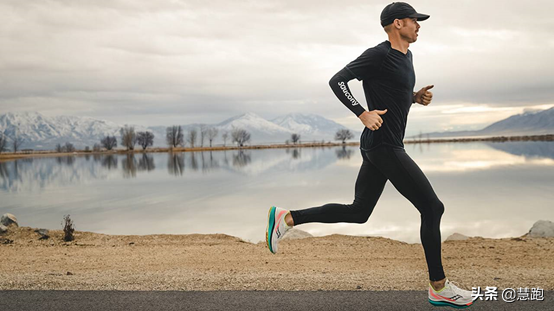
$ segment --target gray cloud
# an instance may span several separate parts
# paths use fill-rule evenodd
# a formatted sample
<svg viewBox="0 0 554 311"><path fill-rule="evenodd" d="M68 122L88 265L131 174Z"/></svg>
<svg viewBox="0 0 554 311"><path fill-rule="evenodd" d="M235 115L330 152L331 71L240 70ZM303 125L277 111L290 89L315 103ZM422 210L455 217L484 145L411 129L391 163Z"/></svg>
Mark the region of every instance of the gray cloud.
<svg viewBox="0 0 554 311"><path fill-rule="evenodd" d="M236 114L251 111L268 118L291 112L312 112L336 119L348 117L352 114L336 100L326 84L333 74L368 48L387 39L377 19L386 2L369 4L365 1L210 1L208 5L203 1L57 1L44 2L10 1L0 3L0 17L4 23L0 30L0 111L34 110L47 114L67 114L93 116L119 122L161 125L166 123L217 122ZM422 23L419 40L411 46L417 74L417 87L435 83L435 104L440 105L463 102L498 107L517 107L553 103L554 72L550 56L554 50L554 42L548 32L554 24L549 15L554 5L547 1L535 1L533 5L518 2L476 1L437 1L411 1L419 11L432 15L430 19ZM358 86L352 86L356 95L363 102L363 94Z"/></svg>

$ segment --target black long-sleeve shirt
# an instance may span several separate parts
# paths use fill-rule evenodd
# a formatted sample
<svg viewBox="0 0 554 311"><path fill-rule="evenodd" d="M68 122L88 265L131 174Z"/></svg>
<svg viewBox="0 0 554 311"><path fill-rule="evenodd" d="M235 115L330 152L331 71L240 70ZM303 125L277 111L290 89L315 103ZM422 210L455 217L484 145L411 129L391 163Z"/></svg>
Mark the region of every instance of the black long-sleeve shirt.
<svg viewBox="0 0 554 311"><path fill-rule="evenodd" d="M339 100L357 116L361 115L365 110L352 94L348 86L348 81L355 79L363 82L363 88L369 110L382 110L387 109L386 113L381 116L383 123L380 129L373 131L365 126L360 141L360 149L365 150L371 150L382 144L403 148L403 141L407 121L407 117L413 101L413 89L415 85L415 74L412 61L412 53L408 50L406 54L398 50L392 48L389 41L384 41L376 46L368 49L333 76L329 82L331 88Z"/></svg>

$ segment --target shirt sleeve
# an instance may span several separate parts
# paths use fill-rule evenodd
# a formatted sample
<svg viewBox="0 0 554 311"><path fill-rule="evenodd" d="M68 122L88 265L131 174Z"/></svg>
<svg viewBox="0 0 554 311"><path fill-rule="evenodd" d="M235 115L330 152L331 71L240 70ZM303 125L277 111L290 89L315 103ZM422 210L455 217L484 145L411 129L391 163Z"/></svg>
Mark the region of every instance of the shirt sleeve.
<svg viewBox="0 0 554 311"><path fill-rule="evenodd" d="M348 86L349 81L355 78L355 77L350 71L345 68L343 68L330 79L329 84L334 93L341 102L357 116L359 117L365 110L356 99L352 95Z"/></svg>
<svg viewBox="0 0 554 311"><path fill-rule="evenodd" d="M381 50L374 47L368 49L361 54L358 58L346 65L346 69L352 73L357 80L362 81L360 80L370 79L377 76L381 64L383 60L383 54Z"/></svg>

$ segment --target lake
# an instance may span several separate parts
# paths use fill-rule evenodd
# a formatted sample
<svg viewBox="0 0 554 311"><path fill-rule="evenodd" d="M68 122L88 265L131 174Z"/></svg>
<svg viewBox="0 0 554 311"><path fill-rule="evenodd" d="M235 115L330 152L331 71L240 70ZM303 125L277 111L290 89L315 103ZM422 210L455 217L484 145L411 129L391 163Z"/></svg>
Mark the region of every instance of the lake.
<svg viewBox="0 0 554 311"><path fill-rule="evenodd" d="M358 147L327 147L319 148L275 149L121 155L96 155L61 157L30 158L0 163L0 213L12 213L17 217L21 226L61 229L63 215L70 214L77 230L111 234L160 234L225 233L253 242L264 241L268 207L274 205L290 209L301 209L331 203L352 203L355 182L362 159ZM406 150L426 174L439 198L446 205L441 225L443 240L453 233L493 238L519 236L527 232L536 220L554 220L554 142L473 142L466 143L406 144ZM317 236L336 233L350 235L381 236L411 243L419 243L420 216L415 207L397 192L388 181L385 189L370 219L364 224L330 224L312 223L296 227Z"/></svg>

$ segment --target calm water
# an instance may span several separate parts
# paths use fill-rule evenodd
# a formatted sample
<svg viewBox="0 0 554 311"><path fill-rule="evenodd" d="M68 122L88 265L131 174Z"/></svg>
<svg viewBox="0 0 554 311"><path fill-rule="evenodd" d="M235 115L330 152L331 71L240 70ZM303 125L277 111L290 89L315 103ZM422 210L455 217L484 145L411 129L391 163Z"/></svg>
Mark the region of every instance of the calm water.
<svg viewBox="0 0 554 311"><path fill-rule="evenodd" d="M358 147L279 149L169 154L161 153L140 155L84 156L29 159L0 163L0 213L14 213L22 226L60 228L63 216L70 213L77 230L114 234L149 234L226 233L254 242L263 241L268 208L273 204L294 210L330 203L351 203L354 195L354 184L362 159ZM406 144L406 150L426 174L446 209L442 222L442 239L455 232L472 236L495 237L519 236L527 232L534 222L540 219L554 220L554 142L512 142L508 143L461 143L418 145ZM297 227L318 236L336 233L354 235L376 235L409 242L419 242L420 213L388 183L382 196L368 222L364 224L305 224Z"/></svg>

